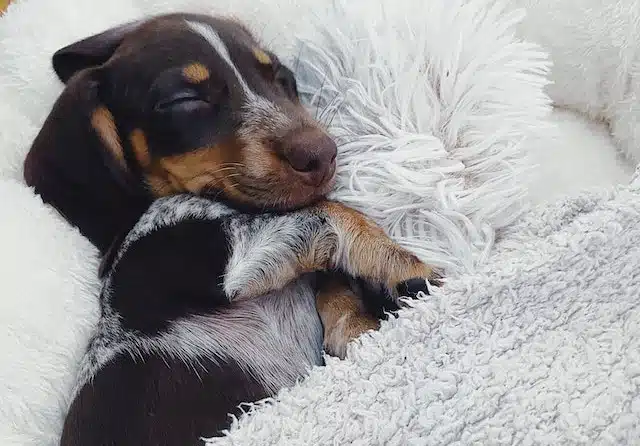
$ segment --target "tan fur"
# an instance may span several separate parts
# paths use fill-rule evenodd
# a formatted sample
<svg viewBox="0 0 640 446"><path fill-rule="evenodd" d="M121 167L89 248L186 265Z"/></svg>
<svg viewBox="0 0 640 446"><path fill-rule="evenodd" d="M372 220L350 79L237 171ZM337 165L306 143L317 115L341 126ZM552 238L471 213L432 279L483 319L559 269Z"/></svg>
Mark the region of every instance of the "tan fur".
<svg viewBox="0 0 640 446"><path fill-rule="evenodd" d="M298 258L301 273L323 270L329 269L328 268L337 243L337 237L329 231L320 231L313 234L309 234L308 250L299 253Z"/></svg>
<svg viewBox="0 0 640 446"><path fill-rule="evenodd" d="M359 212L338 203L328 201L319 205L320 209L330 217L339 241L340 251L336 253L335 264L330 266L347 268L350 273L380 283L385 283L392 291L397 284L413 278L420 278L429 279L433 277L433 270L422 262L414 255L393 242L379 227Z"/></svg>
<svg viewBox="0 0 640 446"><path fill-rule="evenodd" d="M91 118L91 125L97 133L105 146L109 151L113 157L123 169L127 170L127 165L124 157L124 153L120 138L112 114L106 107L102 106L93 111Z"/></svg>
<svg viewBox="0 0 640 446"><path fill-rule="evenodd" d="M350 342L366 332L372 330L377 330L381 323L372 316L365 313L360 298L344 283L332 277L327 283L323 284L316 300L316 304L324 329L324 348L327 353L341 358L345 358L347 346Z"/></svg>
<svg viewBox="0 0 640 446"><path fill-rule="evenodd" d="M253 51L254 56L260 64L267 65L268 65L272 64L272 60L266 52L259 48L254 48Z"/></svg>
<svg viewBox="0 0 640 446"><path fill-rule="evenodd" d="M210 78L210 73L208 68L201 63L195 62L183 68L182 74L186 80L194 84L198 84L205 81Z"/></svg>
<svg viewBox="0 0 640 446"><path fill-rule="evenodd" d="M151 159L149 149L147 142L145 133L140 129L134 129L130 134L129 139L134 152L135 157L139 164L143 169L148 167L151 163Z"/></svg>
<svg viewBox="0 0 640 446"><path fill-rule="evenodd" d="M247 166L254 176L258 178L275 174L279 175L284 168L283 166L283 162L276 157L270 148L261 143L253 141L246 141L246 144L243 148L241 155L243 164Z"/></svg>
<svg viewBox="0 0 640 446"><path fill-rule="evenodd" d="M169 196L174 193L174 189L171 183L162 175L156 175L150 174L146 176L146 181L149 187L153 192L155 196L160 197Z"/></svg>
<svg viewBox="0 0 640 446"><path fill-rule="evenodd" d="M230 157L228 153L231 149L222 145L202 148L181 154L163 157L157 160L151 160L146 170L146 179L152 190L158 196L164 196L183 192L199 193L208 187L214 187L223 188L232 185L228 180L234 176L230 174L233 168L225 168L226 162L224 157ZM140 156L144 163L147 158L148 151L143 132L136 132L131 135L136 157Z"/></svg>

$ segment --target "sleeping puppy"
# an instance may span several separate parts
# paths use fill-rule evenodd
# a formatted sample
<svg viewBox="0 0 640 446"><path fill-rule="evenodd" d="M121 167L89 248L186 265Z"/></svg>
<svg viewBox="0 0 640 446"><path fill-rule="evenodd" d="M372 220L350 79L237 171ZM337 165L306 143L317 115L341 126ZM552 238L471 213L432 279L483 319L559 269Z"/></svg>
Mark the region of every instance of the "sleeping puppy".
<svg viewBox="0 0 640 446"><path fill-rule="evenodd" d="M222 203L194 196L179 195L157 200L125 239L114 258L101 295L102 316L81 367L79 386L64 425L61 445L197 445L199 438L219 435L230 423L229 413L238 414L238 405L272 396L282 387L292 386L314 366L323 364L321 353L323 341L329 350L342 347L345 340L377 326L377 320L364 316L353 291L334 274L318 279L310 271L341 271L375 284L381 284L391 298L398 297L397 287L431 275L431 270L411 254L390 241L382 231L359 214L336 203L324 202L285 214L243 214Z"/></svg>
<svg viewBox="0 0 640 446"><path fill-rule="evenodd" d="M101 295L102 317L82 366L78 388L65 423L62 445L151 445L196 444L199 437L220 434L239 404L272 395L281 387L292 385L313 365L322 364L321 349L343 357L347 342L380 322L363 310L381 293L356 293L344 277L356 279L396 300L399 285L423 289L433 270L390 241L381 230L355 211L322 199L332 186L335 169L336 144L300 104L294 76L241 25L231 20L188 14L173 14L128 24L71 45L54 54L54 70L67 85L31 148L25 163L25 179L105 254L105 285Z"/></svg>

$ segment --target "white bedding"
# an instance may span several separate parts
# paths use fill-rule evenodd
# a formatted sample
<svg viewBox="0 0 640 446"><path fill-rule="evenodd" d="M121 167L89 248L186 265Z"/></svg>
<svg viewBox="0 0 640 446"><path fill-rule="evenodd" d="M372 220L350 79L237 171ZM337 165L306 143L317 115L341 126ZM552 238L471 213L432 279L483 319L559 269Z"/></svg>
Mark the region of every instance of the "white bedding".
<svg viewBox="0 0 640 446"><path fill-rule="evenodd" d="M634 156L635 88L635 0L617 0L618 9L598 6L599 0L567 1L565 22L554 15L552 0L527 3L535 9L519 27L520 13L511 13L494 0L339 0L329 3L306 0L233 1L183 0L116 0L96 3L79 0L19 0L0 21L0 179L0 266L0 345L4 357L0 373L0 444L45 445L56 443L80 355L97 314L96 251L22 183L20 163L61 87L50 70L50 54L65 44L118 23L152 13L174 10L207 12L230 11L246 21L282 55L291 60L302 54L299 74L303 91L316 95L313 105L339 104L339 110L327 109L332 131L341 141L339 198L373 215L393 236L428 261L446 268L450 282L443 292L353 348L349 359L317 370L298 388L281 392L280 401L246 418L224 443L245 444L433 444L496 444L623 443L638 427L637 370L638 325L636 280L621 282L622 267L608 266L609 281L595 291L573 282L579 267L605 271L603 259L634 265L634 232L621 238L619 230L633 228L637 211L635 191L596 200L575 197L514 224L532 202L549 203L557 194L574 193L584 186L626 182L632 169L611 150L615 146ZM589 26L590 35L562 25L582 13L584 1L591 3L589 24L613 13L622 27ZM559 83L546 89L548 62L542 49L519 40L515 33L545 45L556 65L550 77ZM612 140L602 127L574 115L583 112L617 128ZM571 111L550 111L546 90L558 105L573 107ZM615 302L616 319L601 296ZM536 269L522 276L517 265ZM623 36L605 32L611 29L627 30ZM543 167L536 177L535 161L543 161ZM622 41L626 51L613 52ZM617 281L627 288L609 286Z"/></svg>

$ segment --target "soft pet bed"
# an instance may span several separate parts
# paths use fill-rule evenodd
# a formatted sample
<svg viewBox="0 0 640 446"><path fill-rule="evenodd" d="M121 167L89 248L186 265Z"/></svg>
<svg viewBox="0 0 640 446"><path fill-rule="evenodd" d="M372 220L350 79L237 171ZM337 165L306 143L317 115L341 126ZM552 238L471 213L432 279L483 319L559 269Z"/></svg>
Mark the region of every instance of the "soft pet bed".
<svg viewBox="0 0 640 446"><path fill-rule="evenodd" d="M637 57L631 50L618 59L608 57L599 79L627 80L625 107L615 110L615 97L588 91L607 116L584 104L588 69L567 61L561 74L552 71L551 78L576 78L577 94L546 88L550 63L541 47L519 40L515 32L546 45L538 27L518 24L523 15L494 0L351 0L324 2L305 0L230 1L180 0L114 0L110 2L23 0L11 5L0 23L0 220L1 224L0 341L4 359L0 372L0 445L56 445L79 360L97 317L96 250L23 184L20 163L61 87L50 69L50 54L65 44L118 23L148 14L177 10L232 13L246 21L295 68L308 104L340 142L340 175L335 197L370 214L398 240L426 260L447 270L446 286L352 346L346 361L330 360L293 389L284 389L273 401L247 406L248 415L235 423L228 437L211 444L629 444L640 437L640 278L640 199L637 185L571 197L527 213L527 190L533 170L526 148L551 129L549 91L556 103L582 110L597 118L634 122L633 76L619 73ZM584 52L585 39L564 40L568 48L550 45L551 55ZM633 132L619 130L616 141L623 150L637 146ZM523 5L549 10L543 1L518 1ZM621 18L633 22L632 13Z"/></svg>

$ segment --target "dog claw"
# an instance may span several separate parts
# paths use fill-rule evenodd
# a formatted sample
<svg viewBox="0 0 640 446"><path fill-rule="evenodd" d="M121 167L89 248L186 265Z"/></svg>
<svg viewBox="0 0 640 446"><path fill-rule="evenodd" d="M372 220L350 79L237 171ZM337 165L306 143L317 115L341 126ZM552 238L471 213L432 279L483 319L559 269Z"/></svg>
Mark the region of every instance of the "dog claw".
<svg viewBox="0 0 640 446"><path fill-rule="evenodd" d="M414 298L421 292L427 295L431 294L430 293L428 288L429 282L423 278L412 278L397 285L396 289L399 296Z"/></svg>

